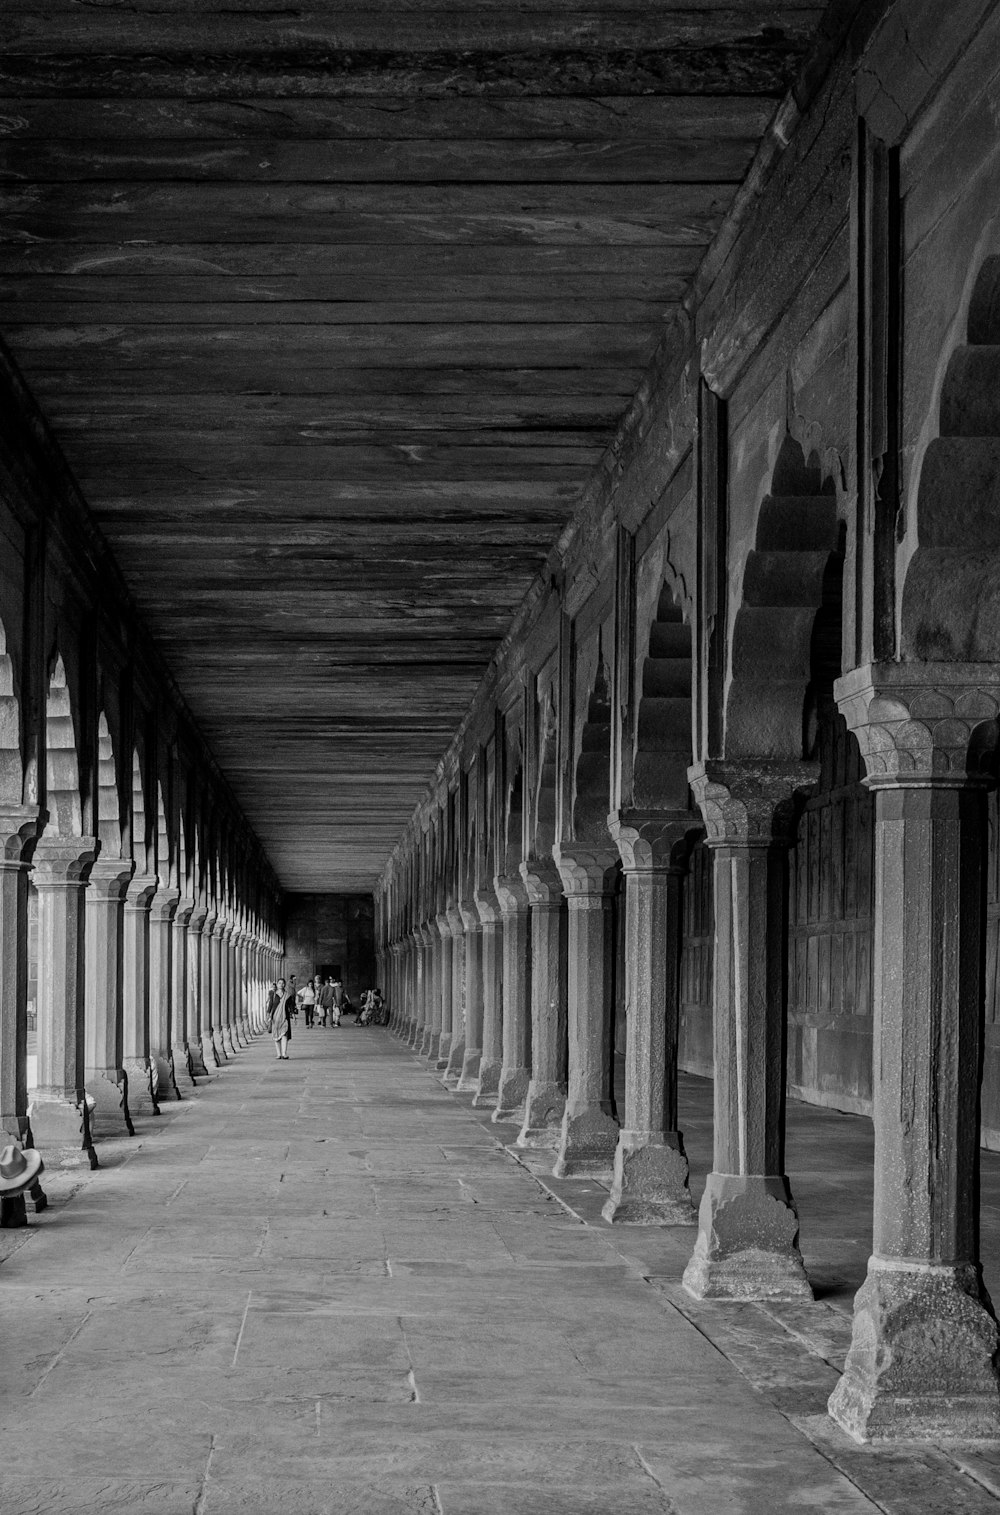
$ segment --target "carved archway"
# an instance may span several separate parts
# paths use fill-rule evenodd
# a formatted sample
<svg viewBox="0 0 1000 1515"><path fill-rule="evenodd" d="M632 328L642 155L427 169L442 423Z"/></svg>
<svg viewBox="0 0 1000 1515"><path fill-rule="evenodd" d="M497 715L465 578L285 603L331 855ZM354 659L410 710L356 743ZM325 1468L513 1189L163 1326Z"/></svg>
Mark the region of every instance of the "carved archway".
<svg viewBox="0 0 1000 1515"><path fill-rule="evenodd" d="M764 497L758 518L755 544L745 563L740 605L733 624L730 685L726 705L725 756L783 760L801 760L814 735L814 635L824 607L834 607L838 629L843 552L834 484L814 460L807 460L799 443L787 435L776 461L769 494Z"/></svg>
<svg viewBox="0 0 1000 1515"><path fill-rule="evenodd" d="M904 660L972 662L1000 661L1000 584L995 570L1000 534L1000 255L986 258L975 281L967 318L966 341L952 352L942 385L938 436L930 442L922 462L917 499L917 546L906 573L901 606L900 649Z"/></svg>
<svg viewBox="0 0 1000 1515"><path fill-rule="evenodd" d="M132 775L132 852L137 874L144 875L148 872L148 836L146 803L141 762L137 747L133 752Z"/></svg>
<svg viewBox="0 0 1000 1515"><path fill-rule="evenodd" d="M640 809L686 809L689 802L687 770L692 761L692 633L668 583L663 584L650 630L647 653L642 666L632 783L634 804Z"/></svg>
<svg viewBox="0 0 1000 1515"><path fill-rule="evenodd" d="M20 745L20 730L19 707L15 691L13 663L8 651L5 628L0 620L0 802L20 804L22 798L23 778Z"/></svg>
<svg viewBox="0 0 1000 1515"><path fill-rule="evenodd" d="M610 768L612 711L609 680L602 653L599 648L595 680L588 702L586 719L582 730L574 778L573 819L573 839L605 848L609 845L607 821L610 805Z"/></svg>
<svg viewBox="0 0 1000 1515"><path fill-rule="evenodd" d="M103 856L117 858L121 856L121 807L116 760L112 738L105 712L101 710L98 721L97 788L98 832L101 843Z"/></svg>
<svg viewBox="0 0 1000 1515"><path fill-rule="evenodd" d="M46 704L46 761L48 832L61 837L82 835L82 816L77 742L70 695L64 665L60 656L56 654L51 669Z"/></svg>

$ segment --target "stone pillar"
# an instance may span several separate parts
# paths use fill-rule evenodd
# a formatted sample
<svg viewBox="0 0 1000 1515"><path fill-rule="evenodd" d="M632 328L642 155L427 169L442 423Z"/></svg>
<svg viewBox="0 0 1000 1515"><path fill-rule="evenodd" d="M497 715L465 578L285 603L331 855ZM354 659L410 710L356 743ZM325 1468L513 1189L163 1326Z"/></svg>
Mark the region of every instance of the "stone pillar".
<svg viewBox="0 0 1000 1515"><path fill-rule="evenodd" d="M445 1074L445 1080L453 1089L458 1083L463 1069L466 1042L465 1027L465 931L462 912L458 908L447 911L452 945L451 961L452 965L452 1027L451 1040Z"/></svg>
<svg viewBox="0 0 1000 1515"><path fill-rule="evenodd" d="M683 1286L696 1297L730 1299L807 1299L812 1297L798 1245L798 1217L784 1166L785 1016L786 1012L788 851L795 837L796 795L815 781L815 765L750 761L692 767L688 774L704 818L713 858L715 925L713 1009L714 1083L714 1162L699 1210L699 1233Z"/></svg>
<svg viewBox="0 0 1000 1515"><path fill-rule="evenodd" d="M220 991L219 1008L220 1012L219 1033L225 1055L235 1059L236 1051L233 1030L235 1015L235 967L233 947L233 924L224 920L219 931Z"/></svg>
<svg viewBox="0 0 1000 1515"><path fill-rule="evenodd" d="M523 1121L526 1096L531 1075L531 1032L530 1011L531 977L529 934L528 896L523 880L518 876L495 877L495 889L500 906L503 960L502 977L502 1062L493 1121Z"/></svg>
<svg viewBox="0 0 1000 1515"><path fill-rule="evenodd" d="M567 1097L554 1172L557 1176L611 1177L619 1130L614 1107L611 1038L614 945L611 900L615 854L612 848L583 847L572 843L555 848L555 859L568 901L567 981L568 1009L568 1062Z"/></svg>
<svg viewBox="0 0 1000 1515"><path fill-rule="evenodd" d="M567 1009L566 996L567 942L562 881L553 862L535 858L520 866L530 907L531 990L531 1076L526 1095L524 1119L516 1145L527 1148L558 1148L567 1096Z"/></svg>
<svg viewBox="0 0 1000 1515"><path fill-rule="evenodd" d="M179 890L160 887L151 901L149 924L149 1020L150 1056L156 1075L159 1098L181 1098L173 1059L172 1012L172 922L180 900Z"/></svg>
<svg viewBox="0 0 1000 1515"><path fill-rule="evenodd" d="M27 995L28 973L28 860L39 825L38 806L3 806L0 810L0 1007L0 1126L4 1144L25 1142L30 1132L27 1109Z"/></svg>
<svg viewBox="0 0 1000 1515"><path fill-rule="evenodd" d="M245 932L241 930L238 934L235 948L237 969L236 982L237 997L236 1002L237 1027L240 1042L244 1047L249 1046L253 1030L253 996L254 992L252 958L252 947Z"/></svg>
<svg viewBox="0 0 1000 1515"><path fill-rule="evenodd" d="M482 1044L478 1080L472 1104L481 1108L493 1108L496 1103L503 1058L502 1036L501 927L499 902L493 891L477 890L475 896L476 907L482 923Z"/></svg>
<svg viewBox="0 0 1000 1515"><path fill-rule="evenodd" d="M447 1070L452 1038L453 1000L453 941L448 913L441 913L435 918L440 940L435 949L438 955L440 987L440 1031L437 1044L436 1068L440 1071Z"/></svg>
<svg viewBox="0 0 1000 1515"><path fill-rule="evenodd" d="M425 977L425 1016L424 1031L420 1048L421 1054L432 1062L436 1061L441 1029L441 938L435 919L424 924L423 932L426 968Z"/></svg>
<svg viewBox="0 0 1000 1515"><path fill-rule="evenodd" d="M217 915L207 921L203 933L203 993L205 1004L202 1025L202 1039L207 1061L209 1055L215 1067L221 1067L228 1061L221 1034L222 992L221 935L223 924L221 918Z"/></svg>
<svg viewBox="0 0 1000 1515"><path fill-rule="evenodd" d="M875 802L873 988L875 1173L873 1250L865 1282L856 1296L852 1340L843 1376L830 1401L831 1415L858 1440L995 1439L1000 1433L996 1321L982 1282L978 1243L979 1092L984 985L984 883L988 844L986 778L997 744L1000 666L894 664L859 668L837 682L838 705L858 738Z"/></svg>
<svg viewBox="0 0 1000 1515"><path fill-rule="evenodd" d="M91 868L85 899L85 1007L84 1058L85 1086L92 1102L90 1116L94 1136L135 1135L128 1097L128 1081L124 1071L124 1028L123 1005L124 958L124 906L126 891L134 873L134 864L129 860L99 857Z"/></svg>
<svg viewBox="0 0 1000 1515"><path fill-rule="evenodd" d="M124 911L123 1064L128 1081L128 1101L132 1117L159 1115L157 1073L150 1057L149 1017L149 919L151 903L158 881L156 876L137 876L131 881L126 892Z"/></svg>
<svg viewBox="0 0 1000 1515"><path fill-rule="evenodd" d="M194 903L189 899L181 899L177 906L171 926L171 1056L175 1077L183 1072L194 1082L194 1073L188 1024L189 1004L188 965L188 928Z"/></svg>
<svg viewBox="0 0 1000 1515"><path fill-rule="evenodd" d="M457 1091L474 1093L478 1089L482 1044L483 1008L483 925L477 909L463 906L461 912L464 934L464 1045L458 1080L455 1086Z"/></svg>
<svg viewBox="0 0 1000 1515"><path fill-rule="evenodd" d="M390 1033L398 1038L403 1037L406 1010L403 983L404 961L404 944L398 940L390 943L390 980L387 990L390 1008Z"/></svg>
<svg viewBox="0 0 1000 1515"><path fill-rule="evenodd" d="M410 946L410 992L412 1008L409 1025L408 1045L415 1051L419 1050L423 1033L424 1019L424 989L425 967L423 941L419 928L415 927L409 936Z"/></svg>
<svg viewBox="0 0 1000 1515"><path fill-rule="evenodd" d="M200 1076L207 1077L210 1064L214 1065L211 1051L210 1020L206 1024L208 999L206 930L210 930L208 913L203 905L195 905L190 916L187 941L188 991L187 1034L193 1077Z"/></svg>
<svg viewBox="0 0 1000 1515"><path fill-rule="evenodd" d="M677 1070L679 1027L679 973L682 927L681 896L686 840L694 819L687 811L647 818L618 815L610 823L625 873L625 1001L627 1017L625 1123L619 1134L611 1193L602 1213L608 1222L642 1224L694 1224L695 1214L688 1186L689 1170L677 1118Z"/></svg>
<svg viewBox="0 0 1000 1515"><path fill-rule="evenodd" d="M63 1163L98 1166L84 1087L85 921L84 899L86 880L100 845L94 837L42 837L36 848L33 865L38 899L38 1086L36 1100L29 1114L34 1143L45 1151L46 1162L58 1157Z"/></svg>

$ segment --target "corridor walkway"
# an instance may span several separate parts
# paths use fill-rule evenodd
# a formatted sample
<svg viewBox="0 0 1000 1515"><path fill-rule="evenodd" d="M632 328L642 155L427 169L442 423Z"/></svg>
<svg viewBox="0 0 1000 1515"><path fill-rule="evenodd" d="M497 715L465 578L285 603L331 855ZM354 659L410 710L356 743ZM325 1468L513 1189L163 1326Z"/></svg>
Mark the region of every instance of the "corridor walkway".
<svg viewBox="0 0 1000 1515"><path fill-rule="evenodd" d="M679 1235L584 1224L502 1148L514 1130L485 1122L385 1031L297 1031L287 1065L261 1040L132 1142L103 1145L100 1172L47 1175L51 1206L28 1231L0 1233L0 1401L3 1407L0 1506L5 1515L149 1512L153 1515L586 1515L755 1515L780 1511L946 1515L998 1509L987 1488L989 1459L933 1452L879 1454L851 1445L822 1413L834 1370L780 1312L684 1304L669 1262Z"/></svg>

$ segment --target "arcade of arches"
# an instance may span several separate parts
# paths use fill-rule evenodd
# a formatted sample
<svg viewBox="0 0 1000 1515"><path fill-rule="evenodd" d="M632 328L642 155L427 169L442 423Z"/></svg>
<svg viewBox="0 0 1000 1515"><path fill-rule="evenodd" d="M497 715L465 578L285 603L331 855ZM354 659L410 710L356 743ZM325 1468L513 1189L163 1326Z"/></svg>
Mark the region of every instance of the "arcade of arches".
<svg viewBox="0 0 1000 1515"><path fill-rule="evenodd" d="M838 1467L838 1446L918 1444L922 1476L948 1465L969 1511L1000 1499L1000 1338L987 1284L1000 1273L1000 577L1000 5L991 0L665 6L567 19L555 6L439 16L451 53L405 7L398 54L370 45L385 8L348 20L317 3L309 27L244 6L63 7L22 0L2 65L6 227L0 247L0 1120L4 1142L42 1152L43 1179L4 1204L4 1226L32 1233L0 1265L28 1287L38 1237L55 1256L70 1174L81 1213L115 1172L119 1207L156 1141L213 1108L266 1050L267 985L343 958L352 995L378 978L391 1018L365 1045L422 1121L421 1086L502 1147L549 1194L659 1279L731 1361L758 1328L837 1370L814 1441ZM868 1461L834 1510L930 1511L913 1489L897 1504ZM664 1481L659 1502L603 1510L770 1510L775 1500L690 1505ZM346 1041L294 1032L295 1055L336 1060ZM467 1509L444 1494L379 1510ZM294 1118L322 1119L314 1095Z"/></svg>

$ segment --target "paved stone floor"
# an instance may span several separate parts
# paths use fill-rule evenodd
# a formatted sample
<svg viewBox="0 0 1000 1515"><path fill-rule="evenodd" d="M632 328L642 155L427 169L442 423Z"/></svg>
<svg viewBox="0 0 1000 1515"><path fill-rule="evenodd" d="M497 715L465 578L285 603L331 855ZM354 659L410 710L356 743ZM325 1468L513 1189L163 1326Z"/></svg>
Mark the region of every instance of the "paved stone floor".
<svg viewBox="0 0 1000 1515"><path fill-rule="evenodd" d="M149 1512L153 1515L391 1515L755 1515L783 1511L943 1515L996 1509L997 1458L987 1449L872 1451L849 1443L823 1413L850 1328L843 1306L848 1274L863 1270L867 1242L845 1247L845 1215L866 1213L850 1182L868 1123L794 1107L789 1147L816 1160L798 1179L807 1259L827 1293L814 1307L699 1306L678 1288L691 1231L608 1227L597 1219L603 1189L589 1182L556 1184L539 1161L536 1175L503 1148L516 1131L488 1122L382 1030L298 1031L286 1065L261 1041L132 1140L104 1143L101 1171L48 1174L51 1207L26 1231L0 1233L1 1512L5 1515ZM696 1174L709 1127L709 1086L685 1079L684 1099ZM832 1127L845 1139L839 1161L829 1153ZM829 1183L842 1194L826 1215Z"/></svg>

